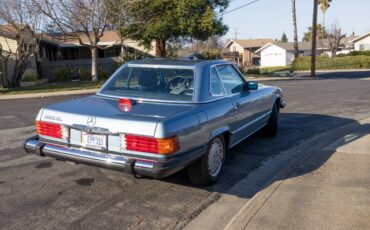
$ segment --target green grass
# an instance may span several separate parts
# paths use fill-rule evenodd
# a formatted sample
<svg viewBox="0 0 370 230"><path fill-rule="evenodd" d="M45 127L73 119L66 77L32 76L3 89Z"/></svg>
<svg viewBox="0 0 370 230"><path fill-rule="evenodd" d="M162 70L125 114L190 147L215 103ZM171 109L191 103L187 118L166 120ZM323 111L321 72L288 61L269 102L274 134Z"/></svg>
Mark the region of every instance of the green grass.
<svg viewBox="0 0 370 230"><path fill-rule="evenodd" d="M278 66L276 67L264 67L260 68L261 73L271 73L283 71L289 71L291 68L291 66Z"/></svg>
<svg viewBox="0 0 370 230"><path fill-rule="evenodd" d="M101 87L103 83L104 82L55 82L53 83L47 83L39 85L23 87L16 88L10 89L4 88L0 88L0 95L25 94L36 93L48 92L63 91L75 90L92 89L96 89Z"/></svg>

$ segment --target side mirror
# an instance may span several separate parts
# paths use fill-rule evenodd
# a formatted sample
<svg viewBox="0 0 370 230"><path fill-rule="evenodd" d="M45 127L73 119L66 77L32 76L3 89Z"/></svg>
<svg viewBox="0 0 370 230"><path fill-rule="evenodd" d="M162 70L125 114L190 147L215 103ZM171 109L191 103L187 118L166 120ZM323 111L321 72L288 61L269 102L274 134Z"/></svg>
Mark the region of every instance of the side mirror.
<svg viewBox="0 0 370 230"><path fill-rule="evenodd" d="M258 88L258 82L252 81L248 81L245 85L245 91L253 90L257 90Z"/></svg>

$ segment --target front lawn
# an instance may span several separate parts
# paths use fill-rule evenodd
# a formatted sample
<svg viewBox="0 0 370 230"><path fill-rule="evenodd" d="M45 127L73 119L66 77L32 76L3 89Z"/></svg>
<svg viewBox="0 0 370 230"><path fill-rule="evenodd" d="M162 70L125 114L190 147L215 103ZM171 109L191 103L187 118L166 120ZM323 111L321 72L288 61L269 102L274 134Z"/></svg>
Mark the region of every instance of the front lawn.
<svg viewBox="0 0 370 230"><path fill-rule="evenodd" d="M47 83L38 85L22 87L11 89L4 88L0 88L0 95L20 94L35 93L49 92L62 91L76 90L91 89L96 89L101 87L103 83L104 82L55 82L51 83Z"/></svg>

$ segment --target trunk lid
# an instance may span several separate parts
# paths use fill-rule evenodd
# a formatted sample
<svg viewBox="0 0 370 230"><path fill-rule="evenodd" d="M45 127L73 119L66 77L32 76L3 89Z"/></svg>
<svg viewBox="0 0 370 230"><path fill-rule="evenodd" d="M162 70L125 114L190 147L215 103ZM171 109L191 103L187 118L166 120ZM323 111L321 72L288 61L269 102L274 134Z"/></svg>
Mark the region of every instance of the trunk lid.
<svg viewBox="0 0 370 230"><path fill-rule="evenodd" d="M95 95L91 96L67 101L49 106L44 109L41 115L41 120L50 122L59 123L70 126L92 126L98 128L108 129L109 132L116 133L118 132L149 136L154 136L156 127L158 122L173 115L183 112L193 107L189 104L180 104L158 103L147 102L139 103L133 106L131 112L124 112L119 109L118 103L118 99L112 98L107 98ZM90 122L88 125L88 120L91 120L91 116L94 124Z"/></svg>

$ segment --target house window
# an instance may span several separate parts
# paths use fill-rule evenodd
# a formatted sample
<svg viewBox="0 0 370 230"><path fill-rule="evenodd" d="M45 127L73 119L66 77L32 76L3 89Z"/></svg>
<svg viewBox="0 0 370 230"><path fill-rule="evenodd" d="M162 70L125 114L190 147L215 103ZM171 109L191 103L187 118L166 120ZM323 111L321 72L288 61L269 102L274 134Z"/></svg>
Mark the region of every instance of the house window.
<svg viewBox="0 0 370 230"><path fill-rule="evenodd" d="M39 55L40 53L40 58L46 58L46 48L45 47L41 47L40 51Z"/></svg>

